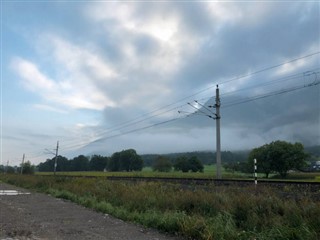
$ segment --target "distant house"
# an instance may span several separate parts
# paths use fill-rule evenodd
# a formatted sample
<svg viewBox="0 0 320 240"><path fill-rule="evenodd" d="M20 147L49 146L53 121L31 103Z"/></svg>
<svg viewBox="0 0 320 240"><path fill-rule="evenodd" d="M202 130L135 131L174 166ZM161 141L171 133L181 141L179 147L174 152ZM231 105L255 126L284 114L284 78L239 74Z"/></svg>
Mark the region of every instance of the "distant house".
<svg viewBox="0 0 320 240"><path fill-rule="evenodd" d="M314 162L314 163L311 167L312 171L320 171L320 161L318 161Z"/></svg>

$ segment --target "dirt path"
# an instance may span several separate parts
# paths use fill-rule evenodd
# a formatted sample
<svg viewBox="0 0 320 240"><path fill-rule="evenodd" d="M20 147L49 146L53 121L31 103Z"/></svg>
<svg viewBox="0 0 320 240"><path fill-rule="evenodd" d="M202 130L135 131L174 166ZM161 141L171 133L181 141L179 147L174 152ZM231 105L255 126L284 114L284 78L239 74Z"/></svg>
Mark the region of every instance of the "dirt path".
<svg viewBox="0 0 320 240"><path fill-rule="evenodd" d="M162 240L166 239L171 240L178 240L178 238L162 234L154 230L144 228L140 226L124 222L107 215L96 212L77 205L68 201L57 199L47 195L33 192L6 184L0 182L0 239L19 239L42 240L46 239L69 240L80 240L84 239L107 240L136 240ZM21 194L15 195L6 195L9 194L15 194L15 192L9 192L6 190L16 190Z"/></svg>

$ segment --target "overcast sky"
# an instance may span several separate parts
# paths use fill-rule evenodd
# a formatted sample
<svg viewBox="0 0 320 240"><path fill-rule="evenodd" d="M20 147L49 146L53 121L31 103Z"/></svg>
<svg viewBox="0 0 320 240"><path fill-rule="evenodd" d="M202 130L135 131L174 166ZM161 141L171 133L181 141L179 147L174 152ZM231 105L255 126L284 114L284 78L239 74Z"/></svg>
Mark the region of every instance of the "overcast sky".
<svg viewBox="0 0 320 240"><path fill-rule="evenodd" d="M19 165L24 152L27 159L36 164L54 156L44 153L46 149L53 150L59 140L59 154L72 158L79 154L91 155L95 153L109 155L116 151L133 148L139 153L161 153L206 150L215 150L215 121L205 116L197 115L186 117L186 114L213 103L216 85L219 84L221 99L221 132L222 150L250 149L276 140L299 141L309 145L320 144L320 85L308 86L319 81L320 55L320 1L243 2L183 1L122 1L3 1L1 3L1 160L2 164ZM247 102L246 101L265 94L271 96ZM288 93L282 93L295 87L302 88Z"/></svg>

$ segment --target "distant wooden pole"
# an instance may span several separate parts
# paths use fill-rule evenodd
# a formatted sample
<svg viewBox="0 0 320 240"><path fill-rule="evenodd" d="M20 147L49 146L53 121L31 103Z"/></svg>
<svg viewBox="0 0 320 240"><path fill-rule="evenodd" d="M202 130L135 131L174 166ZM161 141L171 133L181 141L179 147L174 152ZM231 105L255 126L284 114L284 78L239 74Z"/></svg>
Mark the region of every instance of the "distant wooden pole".
<svg viewBox="0 0 320 240"><path fill-rule="evenodd" d="M55 150L56 150L55 158L54 165L54 175L56 175L57 160L58 155L59 141L57 141L57 146Z"/></svg>
<svg viewBox="0 0 320 240"><path fill-rule="evenodd" d="M20 171L21 175L23 173L23 169L25 157L25 154L23 154L23 156L21 166L21 173Z"/></svg>

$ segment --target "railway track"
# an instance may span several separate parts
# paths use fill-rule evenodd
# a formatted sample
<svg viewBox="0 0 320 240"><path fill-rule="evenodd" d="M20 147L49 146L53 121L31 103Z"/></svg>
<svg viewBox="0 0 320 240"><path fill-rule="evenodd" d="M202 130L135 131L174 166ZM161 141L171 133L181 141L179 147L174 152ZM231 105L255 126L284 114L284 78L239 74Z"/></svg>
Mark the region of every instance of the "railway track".
<svg viewBox="0 0 320 240"><path fill-rule="evenodd" d="M197 178L183 178L161 177L149 177L127 176L78 176L62 175L58 175L55 177L70 178L103 178L112 181L140 182L156 182L173 183L185 185L203 185L226 186L244 187L247 186L254 186L254 179L251 180L247 179L219 179ZM299 189L315 192L320 192L320 182L302 181L297 181L285 180L287 181L279 180L273 180L259 179L257 186L267 186L281 188L288 187L290 186Z"/></svg>
<svg viewBox="0 0 320 240"><path fill-rule="evenodd" d="M106 179L113 181L142 182L140 181L149 182L159 182L180 184L184 186L203 186L203 187L211 185L216 186L245 187L255 186L254 180L229 179L208 179L202 178L204 179L198 178L172 178L150 177L138 177L110 176ZM280 190L281 192L287 188L299 192L304 192L313 193L319 195L318 198L320 197L320 182L313 182L291 181L267 180L259 180L257 186L258 189L261 186L265 186Z"/></svg>
<svg viewBox="0 0 320 240"><path fill-rule="evenodd" d="M188 184L193 184L204 185L208 184L221 185L235 185L240 183L243 184L247 184L251 185L254 184L254 180L242 179L219 179L197 178L179 178L157 177L141 177L119 176L108 176L107 178L108 180L121 181L142 181L165 182L179 183ZM320 187L320 182L300 181L291 181L271 180L258 180L258 184L277 185L291 185L312 186L316 186Z"/></svg>

